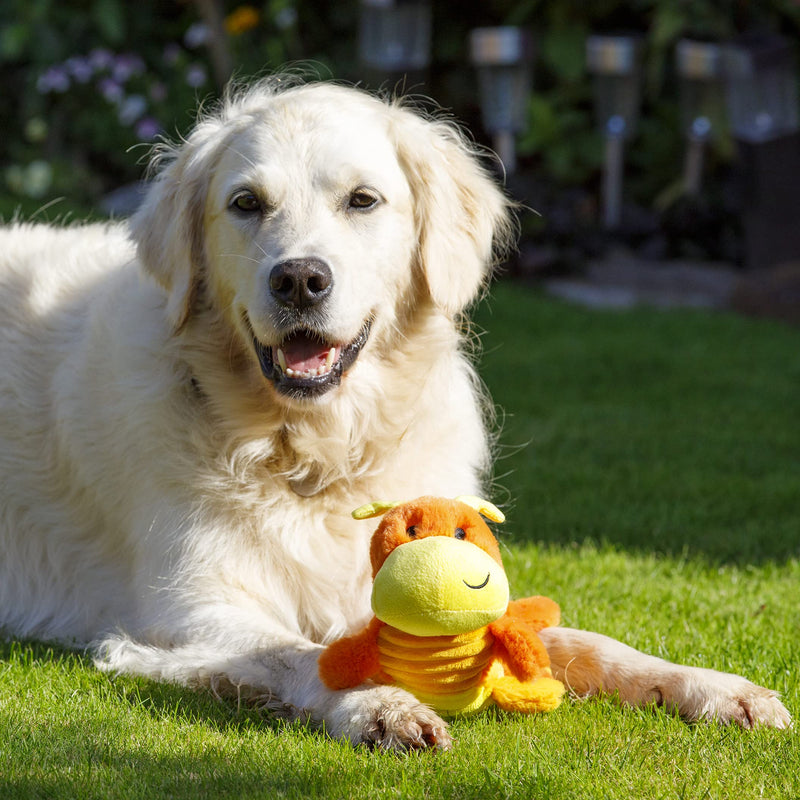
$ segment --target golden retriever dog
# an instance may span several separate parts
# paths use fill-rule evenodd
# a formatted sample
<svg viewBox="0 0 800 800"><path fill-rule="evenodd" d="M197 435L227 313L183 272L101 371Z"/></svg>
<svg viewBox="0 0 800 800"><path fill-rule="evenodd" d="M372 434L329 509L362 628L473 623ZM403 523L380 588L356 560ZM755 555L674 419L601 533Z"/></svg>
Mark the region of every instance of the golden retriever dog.
<svg viewBox="0 0 800 800"><path fill-rule="evenodd" d="M145 203L128 224L53 226L16 224L0 233L0 483L0 625L5 634L91 647L101 669L267 699L349 741L399 749L450 745L446 724L398 687L368 684L346 691L328 691L318 677L317 659L324 644L362 625L370 615L368 549L372 522L352 520L350 510L372 500L481 493L490 458L480 385L464 352L461 315L486 284L495 256L510 242L509 204L463 135L451 124L352 88L272 79L229 98L178 146L159 150ZM775 694L737 676L667 663L596 634L558 627L542 632L556 673L577 693L616 692L626 704L659 702L688 718L785 728L790 718Z"/></svg>

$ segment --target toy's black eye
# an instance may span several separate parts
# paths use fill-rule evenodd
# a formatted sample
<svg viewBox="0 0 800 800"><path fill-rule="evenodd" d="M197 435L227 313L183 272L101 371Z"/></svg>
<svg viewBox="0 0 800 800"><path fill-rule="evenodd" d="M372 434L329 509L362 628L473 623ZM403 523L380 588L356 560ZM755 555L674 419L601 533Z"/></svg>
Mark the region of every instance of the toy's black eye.
<svg viewBox="0 0 800 800"><path fill-rule="evenodd" d="M256 213L261 212L263 207L260 199L254 193L247 191L243 191L236 194L231 201L231 208L244 213Z"/></svg>
<svg viewBox="0 0 800 800"><path fill-rule="evenodd" d="M454 535L456 539L462 540L466 538L466 533L463 528L457 527L455 531Z"/></svg>
<svg viewBox="0 0 800 800"><path fill-rule="evenodd" d="M407 535L411 538L415 538L417 534L416 527L416 526L411 525L413 526L408 527L406 531Z"/></svg>

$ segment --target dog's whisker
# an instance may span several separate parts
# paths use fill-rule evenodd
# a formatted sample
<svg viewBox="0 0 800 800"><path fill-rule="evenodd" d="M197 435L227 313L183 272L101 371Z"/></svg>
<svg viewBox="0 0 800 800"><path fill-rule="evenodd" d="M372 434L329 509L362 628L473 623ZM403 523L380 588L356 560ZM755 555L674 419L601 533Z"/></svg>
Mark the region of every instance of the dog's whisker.
<svg viewBox="0 0 800 800"><path fill-rule="evenodd" d="M251 262L257 264L263 263L258 259L239 253L221 253L217 255L221 258L233 258Z"/></svg>

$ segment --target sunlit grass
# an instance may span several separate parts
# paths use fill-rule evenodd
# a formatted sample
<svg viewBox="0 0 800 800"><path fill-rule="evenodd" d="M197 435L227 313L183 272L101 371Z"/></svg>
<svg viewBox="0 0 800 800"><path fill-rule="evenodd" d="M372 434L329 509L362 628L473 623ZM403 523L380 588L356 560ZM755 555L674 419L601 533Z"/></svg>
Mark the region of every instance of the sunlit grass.
<svg viewBox="0 0 800 800"><path fill-rule="evenodd" d="M598 630L663 657L740 673L779 690L795 717L800 709L798 633L800 629L800 332L777 324L695 312L596 313L551 302L517 286L500 285L478 319L487 330L482 372L506 418L494 499L508 510L509 521L499 528L513 594L545 593L561 603L565 624ZM800 750L795 732L745 731L684 723L661 711L622 709L611 699L569 700L553 714L524 718L491 712L452 724L457 743L452 753L399 756L353 749L312 729L218 702L211 694L96 672L86 657L35 643L0 644L0 798L482 798L788 798L800 796Z"/></svg>

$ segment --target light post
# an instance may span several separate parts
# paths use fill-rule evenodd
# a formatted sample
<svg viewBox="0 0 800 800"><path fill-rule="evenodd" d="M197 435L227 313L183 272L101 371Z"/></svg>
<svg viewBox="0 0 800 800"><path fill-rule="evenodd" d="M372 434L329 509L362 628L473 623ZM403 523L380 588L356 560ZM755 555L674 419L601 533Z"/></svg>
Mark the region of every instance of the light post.
<svg viewBox="0 0 800 800"><path fill-rule="evenodd" d="M793 64L794 58L791 44L782 36L767 34L744 35L729 44L726 49L727 101L731 126L737 139L750 142L763 142L796 132L799 126L797 89Z"/></svg>
<svg viewBox="0 0 800 800"><path fill-rule="evenodd" d="M515 135L525 129L528 104L532 80L533 46L531 36L526 30L516 27L475 28L470 35L470 58L477 71L484 129L493 137L494 147L507 173L513 173L516 169L516 156Z"/></svg>
<svg viewBox="0 0 800 800"><path fill-rule="evenodd" d="M431 41L431 6L429 0L361 0L361 8L359 30L359 53L362 64L381 73L423 72L429 64Z"/></svg>
<svg viewBox="0 0 800 800"><path fill-rule="evenodd" d="M593 78L595 112L598 124L605 139L605 151L603 185L603 204L604 224L607 229L618 228L621 220L622 184L624 165L624 143L635 134L639 116L641 41L634 36L608 36L594 35L587 39L587 67Z"/></svg>
<svg viewBox="0 0 800 800"><path fill-rule="evenodd" d="M678 42L676 49L676 68L680 81L680 102L683 133L687 140L683 178L686 195L697 195L700 191L706 149L712 138L719 134L724 118L723 52L719 45L705 42L685 39Z"/></svg>
<svg viewBox="0 0 800 800"><path fill-rule="evenodd" d="M746 265L750 267L768 267L800 257L800 191L800 124L793 47L782 36L770 34L749 34L731 42L725 49L726 94L730 124L738 146L742 164L743 221Z"/></svg>

